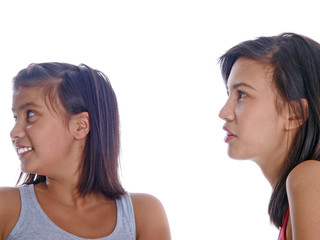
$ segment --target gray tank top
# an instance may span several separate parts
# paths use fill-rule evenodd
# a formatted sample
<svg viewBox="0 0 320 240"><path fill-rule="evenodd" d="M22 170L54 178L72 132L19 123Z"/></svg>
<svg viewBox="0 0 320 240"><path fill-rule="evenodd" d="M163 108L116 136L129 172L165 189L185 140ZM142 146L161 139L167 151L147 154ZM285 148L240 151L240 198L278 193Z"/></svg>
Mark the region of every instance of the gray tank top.
<svg viewBox="0 0 320 240"><path fill-rule="evenodd" d="M21 199L21 209L20 216L15 226L6 240L38 239L45 240L87 240L87 239L78 237L63 230L54 224L43 211L37 200L34 190L34 185L27 185L25 186L19 187ZM128 193L120 199L116 200L117 212L117 222L114 230L110 235L94 240L135 240L136 238L135 219L131 199Z"/></svg>

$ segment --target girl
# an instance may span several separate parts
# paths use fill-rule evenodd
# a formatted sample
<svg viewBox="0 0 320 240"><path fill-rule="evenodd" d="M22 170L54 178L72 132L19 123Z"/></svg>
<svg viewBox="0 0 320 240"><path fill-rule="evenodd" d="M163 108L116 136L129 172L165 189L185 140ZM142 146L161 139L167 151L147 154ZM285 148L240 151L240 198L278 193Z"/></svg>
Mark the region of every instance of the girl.
<svg viewBox="0 0 320 240"><path fill-rule="evenodd" d="M119 182L118 173L119 135L119 121L116 97L107 77L101 72L84 65L77 66L61 63L30 64L26 69L21 70L13 80L13 112L15 120L15 125L11 132L11 138L20 160L22 172L18 181L23 185L17 188L1 188L0 193L0 239L43 239L47 240L72 239L126 240L131 239L147 240L154 239L165 240L170 238L168 222L162 205L156 198L143 194L127 194Z"/></svg>
<svg viewBox="0 0 320 240"><path fill-rule="evenodd" d="M320 132L320 45L309 38L291 33L285 33L278 36L268 37L261 37L255 40L243 42L227 51L220 59L222 75L226 85L229 98L218 115L225 121L224 129L227 133L225 141L228 145L228 153L231 158L238 159L251 159L259 165L274 190L270 200L269 211L271 220L277 227L281 227L278 239L311 240L320 238L320 146L319 142Z"/></svg>

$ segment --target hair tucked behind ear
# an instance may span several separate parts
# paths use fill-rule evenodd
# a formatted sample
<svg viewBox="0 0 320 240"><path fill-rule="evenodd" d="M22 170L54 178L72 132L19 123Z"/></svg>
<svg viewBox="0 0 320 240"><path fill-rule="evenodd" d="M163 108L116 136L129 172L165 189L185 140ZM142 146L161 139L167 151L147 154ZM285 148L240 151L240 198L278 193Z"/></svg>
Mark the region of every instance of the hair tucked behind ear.
<svg viewBox="0 0 320 240"><path fill-rule="evenodd" d="M261 37L256 39L243 42L227 51L220 59L222 76L227 83L233 64L241 57L246 57L269 64L274 70L273 81L278 93L280 100L289 104L292 108L297 110L296 114L303 117L303 123L299 128L287 155L283 165L278 174L278 182L272 194L269 205L269 212L271 220L277 227L282 226L282 220L288 204L286 189L286 179L293 168L303 161L310 159L320 160L320 150L319 146L320 128L320 45L316 42L304 36L292 33L283 33L278 36L268 37ZM304 116L303 104L301 99L306 99L308 106L308 116ZM301 109L297 108L297 102ZM280 106L275 103L277 107Z"/></svg>
<svg viewBox="0 0 320 240"><path fill-rule="evenodd" d="M14 89L21 87L43 87L44 93L49 101L52 105L56 104L58 99L61 102L66 113L66 118L82 112L88 112L90 121L90 131L88 135L81 168L81 176L78 185L78 190L81 196L91 193L96 193L100 192L113 199L119 198L125 192L120 183L118 173L120 141L119 126L119 117L116 96L106 75L83 64L76 66L64 63L42 63L38 64L31 64L28 68L21 70L13 80ZM27 174L22 184L38 183L45 181L46 177L33 174Z"/></svg>

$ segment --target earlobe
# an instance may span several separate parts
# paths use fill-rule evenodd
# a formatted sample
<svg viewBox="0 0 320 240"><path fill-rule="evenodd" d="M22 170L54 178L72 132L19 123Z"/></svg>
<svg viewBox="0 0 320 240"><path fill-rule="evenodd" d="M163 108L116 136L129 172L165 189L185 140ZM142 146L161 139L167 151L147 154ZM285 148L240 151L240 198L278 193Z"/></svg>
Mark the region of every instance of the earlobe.
<svg viewBox="0 0 320 240"><path fill-rule="evenodd" d="M83 112L74 116L74 120L76 125L75 126L75 131L74 133L75 139L80 140L86 137L88 134L90 130L90 124L89 115L87 112Z"/></svg>
<svg viewBox="0 0 320 240"><path fill-rule="evenodd" d="M288 114L287 120L285 124L285 129L289 131L297 128L301 126L306 120L309 116L308 103L306 99L304 98L303 98L299 100L301 101L295 101L287 108L289 109Z"/></svg>

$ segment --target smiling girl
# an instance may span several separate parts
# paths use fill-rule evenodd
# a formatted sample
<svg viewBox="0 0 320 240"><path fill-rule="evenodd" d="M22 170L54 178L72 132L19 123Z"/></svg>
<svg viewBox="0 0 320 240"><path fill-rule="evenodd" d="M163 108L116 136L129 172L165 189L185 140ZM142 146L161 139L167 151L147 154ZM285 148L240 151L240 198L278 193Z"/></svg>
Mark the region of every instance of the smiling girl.
<svg viewBox="0 0 320 240"><path fill-rule="evenodd" d="M320 146L319 142L320 132L320 45L316 42L307 37L292 33L285 33L278 36L260 38L243 42L227 51L220 59L222 75L226 85L229 97L219 115L225 122L224 129L227 133L225 141L228 145L228 155L235 159L250 159L259 165L263 173L272 186L273 190L269 206L269 212L271 220L277 227L281 228L278 239L311 240L320 238Z"/></svg>
<svg viewBox="0 0 320 240"><path fill-rule="evenodd" d="M121 185L118 176L119 138L119 120L116 96L106 76L101 72L84 65L77 66L61 63L30 64L26 69L21 70L13 80L13 104L12 108L15 120L15 125L11 132L11 139L21 162L21 173L19 181L22 185L17 188L0 188L0 239L16 240L21 239L42 239L47 240L68 239L81 240L88 239L111 240L126 240L133 239L146 240L153 239L166 240L171 238L165 212L160 202L152 196L144 194L128 194Z"/></svg>

